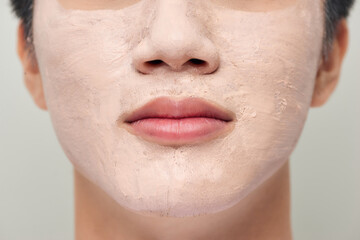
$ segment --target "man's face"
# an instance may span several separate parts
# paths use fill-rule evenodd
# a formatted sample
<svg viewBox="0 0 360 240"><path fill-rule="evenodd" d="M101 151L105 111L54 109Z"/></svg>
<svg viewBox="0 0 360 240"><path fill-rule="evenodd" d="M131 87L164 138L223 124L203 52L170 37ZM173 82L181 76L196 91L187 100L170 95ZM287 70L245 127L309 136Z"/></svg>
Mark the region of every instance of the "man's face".
<svg viewBox="0 0 360 240"><path fill-rule="evenodd" d="M66 154L77 170L100 187L122 206L139 212L173 216L193 216L217 212L233 206L281 167L288 159L296 144L304 124L311 101L316 74L320 63L323 34L323 12L322 1L301 0L138 0L36 0L34 15L34 45L43 82L46 101L57 136ZM224 135L192 144L182 144L175 147L157 143L132 133L119 121L135 109L158 97L168 97L176 99L195 97L214 103L234 114L231 129ZM188 64L184 57L206 61L207 65ZM162 60L164 64L145 65L148 60Z"/></svg>

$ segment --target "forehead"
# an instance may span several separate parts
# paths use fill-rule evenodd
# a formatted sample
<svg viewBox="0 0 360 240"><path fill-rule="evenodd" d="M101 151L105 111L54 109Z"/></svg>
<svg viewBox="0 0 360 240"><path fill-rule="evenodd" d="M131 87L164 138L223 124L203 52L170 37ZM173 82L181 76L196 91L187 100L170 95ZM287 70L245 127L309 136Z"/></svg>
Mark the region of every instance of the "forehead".
<svg viewBox="0 0 360 240"><path fill-rule="evenodd" d="M191 2L193 6L199 4L214 4L214 7L221 8L228 8L236 10L251 11L269 11L281 9L291 6L295 4L299 1L306 1L304 0L190 0L155 0L154 3L168 2L176 4L186 4ZM148 0L57 0L64 8L69 9L94 10L101 9L120 9L125 8L138 3L142 1L150 1Z"/></svg>

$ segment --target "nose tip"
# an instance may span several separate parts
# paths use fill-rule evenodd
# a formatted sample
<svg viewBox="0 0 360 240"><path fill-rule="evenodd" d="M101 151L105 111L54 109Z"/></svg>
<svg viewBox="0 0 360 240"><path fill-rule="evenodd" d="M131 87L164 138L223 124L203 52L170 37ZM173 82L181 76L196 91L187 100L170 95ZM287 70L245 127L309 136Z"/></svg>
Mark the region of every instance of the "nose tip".
<svg viewBox="0 0 360 240"><path fill-rule="evenodd" d="M148 30L148 35L137 45L133 51L133 64L137 71L144 74L150 74L160 70L177 71L189 71L201 74L209 74L215 72L218 68L220 63L218 52L213 42L206 35L206 27L204 23L193 16L189 17L189 5L186 4L186 1L162 1L160 0L156 6L156 15Z"/></svg>

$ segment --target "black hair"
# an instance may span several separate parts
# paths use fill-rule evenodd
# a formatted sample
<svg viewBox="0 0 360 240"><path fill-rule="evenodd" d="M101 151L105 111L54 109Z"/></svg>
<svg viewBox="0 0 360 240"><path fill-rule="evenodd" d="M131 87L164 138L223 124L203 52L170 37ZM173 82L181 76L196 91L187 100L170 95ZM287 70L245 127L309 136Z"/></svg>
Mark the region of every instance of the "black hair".
<svg viewBox="0 0 360 240"><path fill-rule="evenodd" d="M341 19L349 17L348 16L351 8L354 4L355 0L325 0L325 26L324 47L324 53L323 53L326 57L331 47L332 43L336 30L337 25Z"/></svg>
<svg viewBox="0 0 360 240"><path fill-rule="evenodd" d="M17 15L15 16L19 17L24 25L24 29L25 35L26 38L28 43L32 41L32 26L33 14L34 0L10 0L11 5L13 12Z"/></svg>
<svg viewBox="0 0 360 240"><path fill-rule="evenodd" d="M334 35L336 32L336 27L339 21L344 18L348 18L349 12L355 1L356 0L325 0L325 27L324 46L324 50L325 56L331 47L332 42ZM10 0L13 11L22 21L24 25L25 36L28 43L32 44L32 24L33 12L34 0Z"/></svg>

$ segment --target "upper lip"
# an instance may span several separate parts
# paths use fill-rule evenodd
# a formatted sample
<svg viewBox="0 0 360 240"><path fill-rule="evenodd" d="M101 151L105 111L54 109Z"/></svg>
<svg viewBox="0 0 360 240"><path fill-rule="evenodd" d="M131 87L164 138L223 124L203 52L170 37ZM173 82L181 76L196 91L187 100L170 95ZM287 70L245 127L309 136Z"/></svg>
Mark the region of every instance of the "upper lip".
<svg viewBox="0 0 360 240"><path fill-rule="evenodd" d="M199 98L186 98L179 101L166 97L159 97L149 102L143 106L130 113L125 119L124 122L129 123L135 122L135 121L147 118L179 118L202 117L213 118L228 122L234 120L234 113L219 106Z"/></svg>

